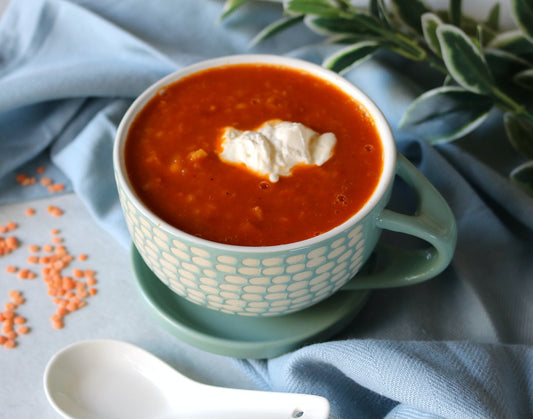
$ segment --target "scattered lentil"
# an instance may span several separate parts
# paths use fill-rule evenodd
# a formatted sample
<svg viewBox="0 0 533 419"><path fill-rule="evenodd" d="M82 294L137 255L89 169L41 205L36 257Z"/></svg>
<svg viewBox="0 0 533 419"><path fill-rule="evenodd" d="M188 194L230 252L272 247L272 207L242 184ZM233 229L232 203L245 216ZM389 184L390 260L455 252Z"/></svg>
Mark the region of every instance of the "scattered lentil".
<svg viewBox="0 0 533 419"><path fill-rule="evenodd" d="M40 182L42 186L48 187L48 186L52 184L52 180L48 177L43 177Z"/></svg>
<svg viewBox="0 0 533 419"><path fill-rule="evenodd" d="M28 247L28 250L33 253L38 252L39 252L40 248L38 245L34 244L33 244Z"/></svg>
<svg viewBox="0 0 533 419"><path fill-rule="evenodd" d="M18 327L16 331L18 335L22 334L24 335L28 333L29 331L29 327L25 325L21 325L23 326Z"/></svg>
<svg viewBox="0 0 533 419"><path fill-rule="evenodd" d="M17 290L12 290L7 294L11 300L4 305L5 311L1 313L0 320L2 324L0 339L0 345L1 345L8 349L14 348L17 344L16 338L21 334L27 334L29 330L28 326L25 325L26 319L16 313L17 307L24 303L24 299L21 292ZM14 325L20 326L15 331Z"/></svg>
<svg viewBox="0 0 533 419"><path fill-rule="evenodd" d="M59 216L63 215L63 211L59 208L55 206L51 205L47 207L47 211L52 215L55 216Z"/></svg>
<svg viewBox="0 0 533 419"><path fill-rule="evenodd" d="M59 192L65 190L65 185L59 182L55 183L51 178L47 176L41 177L39 182L41 186L45 187L51 193ZM16 181L23 186L27 186L35 184L37 182L37 178L33 176L29 176L23 173L19 173L16 177ZM42 175L45 171L45 167L39 167L36 171L38 175Z"/></svg>
<svg viewBox="0 0 533 419"><path fill-rule="evenodd" d="M34 177L29 177L25 174L21 173L16 176L16 181L18 182L23 186L27 186L35 183L36 182L36 178Z"/></svg>
<svg viewBox="0 0 533 419"><path fill-rule="evenodd" d="M55 312L50 319L53 328L60 329L64 327L65 316L86 306L88 298L97 294L95 270L74 268L69 276L65 271L74 260L85 261L89 257L83 253L76 257L70 253L65 245L59 244L64 242L64 238L59 236L60 230L56 228L51 230L52 242L56 245L46 244L40 246L36 244L29 245L27 249L29 253L26 260L28 264L41 266L41 274L44 282L47 286L47 292L56 307ZM5 304L4 311L0 311L0 346L7 348L14 348L17 344L17 337L29 333L30 329L26 323L26 318L16 313L17 307L26 301L19 290L13 290L8 293L11 301ZM11 221L4 225L0 225L0 256L5 255L19 248L19 239L14 236L5 237L4 235L18 228L17 222ZM16 274L19 279L33 279L37 277L36 273L27 268L9 265L4 269L8 273ZM24 186L35 182L35 180L21 173L16 179ZM63 210L51 204L46 211L53 216L63 216ZM46 183L53 187L54 191L64 190L64 185L54 183L46 178L41 178L41 184ZM33 208L26 208L25 215L34 215L37 211ZM39 173L43 173L45 168L40 168Z"/></svg>
<svg viewBox="0 0 533 419"><path fill-rule="evenodd" d="M26 319L24 317L20 316L16 316L13 321L15 325L21 325L25 323L26 323Z"/></svg>
<svg viewBox="0 0 533 419"><path fill-rule="evenodd" d="M42 255L36 260L43 266L41 272L44 281L48 288L47 292L49 296L53 298L53 303L57 306L55 314L51 318L52 327L56 329L60 329L64 327L64 317L68 314L78 310L88 304L85 300L97 292L95 288L87 289L88 283L92 288L97 282L94 270L83 270L76 268L72 269L72 274L68 275L65 271L75 259L69 252L66 246L60 245L54 247L50 245L44 245L41 250L49 254L46 256ZM55 228L52 232L57 242L64 241L62 237L58 236L59 230ZM86 283L81 279L86 278Z"/></svg>
<svg viewBox="0 0 533 419"><path fill-rule="evenodd" d="M11 231L15 230L18 226L15 222L11 221L9 221L6 225L7 231Z"/></svg>
<svg viewBox="0 0 533 419"><path fill-rule="evenodd" d="M39 260L39 258L35 255L31 255L27 257L27 262L31 264L37 264Z"/></svg>
<svg viewBox="0 0 533 419"><path fill-rule="evenodd" d="M53 193L62 191L65 189L65 185L61 183L56 183L48 186L48 191Z"/></svg>
<svg viewBox="0 0 533 419"><path fill-rule="evenodd" d="M16 236L9 236L5 237L0 235L0 257L8 254L15 250L19 247L19 242ZM0 234L5 234L13 231L18 227L16 223L11 221L6 224L0 226Z"/></svg>
<svg viewBox="0 0 533 419"><path fill-rule="evenodd" d="M5 341L4 346L5 348L10 349L14 348L17 344L15 340L13 339L9 339L9 338Z"/></svg>

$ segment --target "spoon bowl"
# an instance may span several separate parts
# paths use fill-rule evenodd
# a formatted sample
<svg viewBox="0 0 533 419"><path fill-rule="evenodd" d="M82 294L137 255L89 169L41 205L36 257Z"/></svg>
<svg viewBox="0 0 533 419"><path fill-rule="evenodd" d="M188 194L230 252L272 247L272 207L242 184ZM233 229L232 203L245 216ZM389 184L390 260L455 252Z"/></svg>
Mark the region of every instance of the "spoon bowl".
<svg viewBox="0 0 533 419"><path fill-rule="evenodd" d="M156 418L243 418L266 419L283 418L326 419L329 414L329 402L325 398L313 395L232 389L203 384L189 379L152 354L132 344L114 340L91 340L77 343L64 348L52 357L46 367L44 375L44 386L46 395L50 403L63 418L81 419L98 418L103 419L128 418L133 419Z"/></svg>

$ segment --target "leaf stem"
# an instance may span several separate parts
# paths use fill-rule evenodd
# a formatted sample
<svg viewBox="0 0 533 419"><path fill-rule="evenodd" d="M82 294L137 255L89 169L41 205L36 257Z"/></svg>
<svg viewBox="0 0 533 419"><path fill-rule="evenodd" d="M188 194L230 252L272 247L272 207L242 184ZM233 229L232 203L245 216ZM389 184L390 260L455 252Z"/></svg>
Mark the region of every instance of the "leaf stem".
<svg viewBox="0 0 533 419"><path fill-rule="evenodd" d="M433 68L441 73L446 76L449 75L448 71L446 67L442 61L430 51L427 52L426 60L428 61L429 65L429 66Z"/></svg>
<svg viewBox="0 0 533 419"><path fill-rule="evenodd" d="M362 17L357 11L352 11L351 19L358 24L364 27L374 33L398 48L413 60L421 61L427 58L427 51L415 41L413 41L402 33L398 31L392 31L382 26L378 23L374 23L374 21L366 16Z"/></svg>
<svg viewBox="0 0 533 419"><path fill-rule="evenodd" d="M518 103L512 98L496 87L492 89L494 96L500 103L502 108L515 114L525 117L533 123L533 115L527 111L526 107Z"/></svg>

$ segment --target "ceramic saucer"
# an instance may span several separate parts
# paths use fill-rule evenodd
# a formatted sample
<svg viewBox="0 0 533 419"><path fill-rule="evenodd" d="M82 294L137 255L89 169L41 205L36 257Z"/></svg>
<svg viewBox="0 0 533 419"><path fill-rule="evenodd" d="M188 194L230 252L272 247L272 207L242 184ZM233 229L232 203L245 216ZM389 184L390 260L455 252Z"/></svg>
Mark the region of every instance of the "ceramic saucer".
<svg viewBox="0 0 533 419"><path fill-rule="evenodd" d="M297 312L275 317L250 317L228 314L205 308L190 302L176 294L164 285L147 266L135 247L132 244L131 253L133 268L139 289L154 316L165 329L181 340L200 349L217 354L239 358L269 358L278 356L310 343L322 341L337 333L353 320L367 299L369 291L339 291L331 297L311 307Z"/></svg>

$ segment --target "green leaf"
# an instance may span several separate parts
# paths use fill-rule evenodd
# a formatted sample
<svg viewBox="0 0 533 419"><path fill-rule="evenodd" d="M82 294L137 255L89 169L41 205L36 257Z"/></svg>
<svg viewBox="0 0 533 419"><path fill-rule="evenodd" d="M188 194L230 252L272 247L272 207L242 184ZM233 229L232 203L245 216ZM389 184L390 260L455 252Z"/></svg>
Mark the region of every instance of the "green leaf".
<svg viewBox="0 0 533 419"><path fill-rule="evenodd" d="M314 15L324 17L348 17L346 12L333 4L327 0L289 0L284 3L285 11L292 12L297 14Z"/></svg>
<svg viewBox="0 0 533 419"><path fill-rule="evenodd" d="M533 0L511 0L511 12L518 26L530 40L533 40Z"/></svg>
<svg viewBox="0 0 533 419"><path fill-rule="evenodd" d="M460 0L450 0L450 19L452 24L458 27L462 26L461 25L462 11L461 13L462 5L462 1Z"/></svg>
<svg viewBox="0 0 533 419"><path fill-rule="evenodd" d="M533 52L533 43L527 38L523 34L520 30L512 30L498 34L488 45L488 47L496 49L501 49L517 54L517 55L528 54Z"/></svg>
<svg viewBox="0 0 533 419"><path fill-rule="evenodd" d="M510 174L511 181L521 189L529 195L533 196L533 161L529 161L519 166L513 170Z"/></svg>
<svg viewBox="0 0 533 419"><path fill-rule="evenodd" d="M476 28L476 33L475 44L481 47L484 45L484 38L483 29L482 25L477 25Z"/></svg>
<svg viewBox="0 0 533 419"><path fill-rule="evenodd" d="M341 49L336 53L326 59L323 64L324 67L337 72L342 73L347 71L354 66L364 61L369 58L379 49L380 45L378 42L372 41L363 41Z"/></svg>
<svg viewBox="0 0 533 419"><path fill-rule="evenodd" d="M425 50L415 43L410 42L410 39L405 37L401 34L397 34L395 38L397 42L388 41L383 43L383 46L391 51L408 59L414 61L421 61L427 58L427 53Z"/></svg>
<svg viewBox="0 0 533 419"><path fill-rule="evenodd" d="M529 63L525 60L511 53L497 49L485 49L485 58L491 72L496 80L501 84L507 84L512 81L513 78L516 74L521 72L530 67Z"/></svg>
<svg viewBox="0 0 533 419"><path fill-rule="evenodd" d="M497 32L487 26L483 24L478 24L476 28L477 33L478 35L478 39L479 45L483 46L488 44L493 39L497 36Z"/></svg>
<svg viewBox="0 0 533 419"><path fill-rule="evenodd" d="M224 20L226 18L241 6L249 0L226 0L225 4L224 5L222 13L220 17L220 20Z"/></svg>
<svg viewBox="0 0 533 419"><path fill-rule="evenodd" d="M346 34L369 35L373 33L366 26L362 25L357 21L353 19L338 18L328 18L313 16L306 16L304 21L307 26L316 33L327 36L338 34Z"/></svg>
<svg viewBox="0 0 533 419"><path fill-rule="evenodd" d="M339 35L330 36L324 43L331 44L340 44L349 45L359 43L365 41L381 42L379 38L369 35L363 35L365 34L357 35L343 34Z"/></svg>
<svg viewBox="0 0 533 419"><path fill-rule="evenodd" d="M507 135L512 146L521 154L528 158L533 159L533 122L524 116L508 112L504 114L504 124Z"/></svg>
<svg viewBox="0 0 533 419"><path fill-rule="evenodd" d="M431 143L448 142L462 137L479 126L487 116L493 105L492 100L486 96L476 94L457 86L446 86L437 88L426 92L412 102L400 122L400 127L408 132L421 137Z"/></svg>
<svg viewBox="0 0 533 419"><path fill-rule="evenodd" d="M387 10L383 0L370 0L370 4L369 8L372 15L386 28L390 28L391 24L389 20Z"/></svg>
<svg viewBox="0 0 533 419"><path fill-rule="evenodd" d="M440 44L436 33L438 26L442 24L441 20L436 14L432 13L424 13L421 18L421 23L424 37L429 47L437 56L441 56Z"/></svg>
<svg viewBox="0 0 533 419"><path fill-rule="evenodd" d="M450 75L446 75L443 81L443 86L456 86L454 81L452 77Z"/></svg>
<svg viewBox="0 0 533 419"><path fill-rule="evenodd" d="M467 36L472 38L477 37L479 30L480 23L476 20L465 15L463 15L461 19L461 24L460 28Z"/></svg>
<svg viewBox="0 0 533 419"><path fill-rule="evenodd" d="M493 91L493 77L481 52L469 38L458 28L452 25L444 24L437 27L437 33L444 62L450 74L458 84L475 93L484 94L491 94Z"/></svg>
<svg viewBox="0 0 533 419"><path fill-rule="evenodd" d="M418 32L418 33L422 33L421 18L423 14L432 11L426 7L422 0L392 0L391 2L395 8L396 12L402 21L407 25Z"/></svg>
<svg viewBox="0 0 533 419"><path fill-rule="evenodd" d="M529 90L533 90L533 69L529 69L518 73L513 77L513 81L520 86Z"/></svg>
<svg viewBox="0 0 533 419"><path fill-rule="evenodd" d="M278 20L267 26L254 37L251 42L251 46L256 45L269 38L277 34L302 21L303 21L304 17L303 15L298 15L294 16L285 16Z"/></svg>
<svg viewBox="0 0 533 419"><path fill-rule="evenodd" d="M487 46L490 48L502 50L508 52L533 63L533 42L526 38L520 30L514 30L499 34L491 40Z"/></svg>
<svg viewBox="0 0 533 419"><path fill-rule="evenodd" d="M496 2L494 5L491 9L484 24L486 27L494 31L498 31L499 30L500 22L500 3Z"/></svg>

